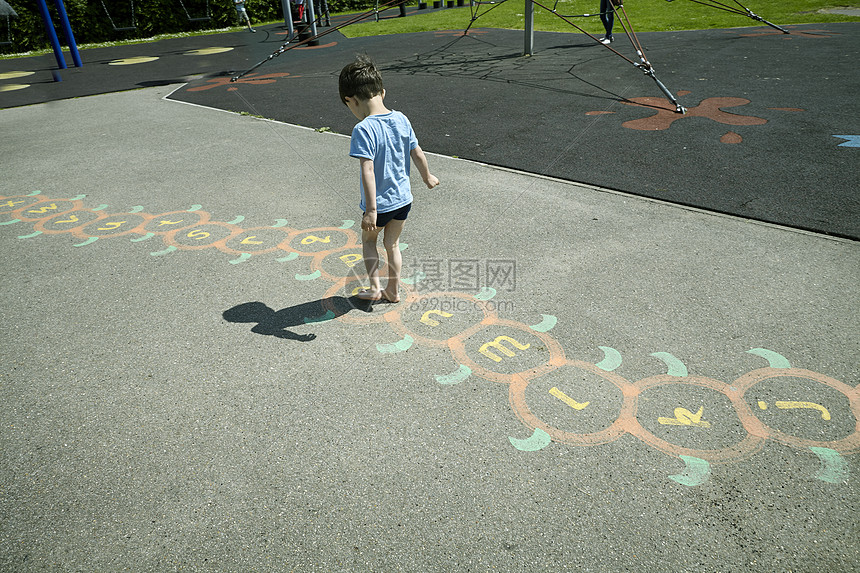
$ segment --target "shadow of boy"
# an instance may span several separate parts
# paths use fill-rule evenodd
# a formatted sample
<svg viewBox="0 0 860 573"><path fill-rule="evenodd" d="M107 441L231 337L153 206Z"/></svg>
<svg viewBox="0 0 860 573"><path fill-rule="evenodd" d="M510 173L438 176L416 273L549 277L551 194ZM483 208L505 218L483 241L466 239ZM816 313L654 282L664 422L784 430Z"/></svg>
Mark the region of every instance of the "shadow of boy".
<svg viewBox="0 0 860 573"><path fill-rule="evenodd" d="M354 297L335 296L300 304L276 311L261 302L248 302L237 305L223 312L222 317L229 322L240 323L258 323L250 330L255 333L285 339L307 342L315 339L317 334L299 334L288 329L292 327L332 320L355 309L371 312L370 305Z"/></svg>

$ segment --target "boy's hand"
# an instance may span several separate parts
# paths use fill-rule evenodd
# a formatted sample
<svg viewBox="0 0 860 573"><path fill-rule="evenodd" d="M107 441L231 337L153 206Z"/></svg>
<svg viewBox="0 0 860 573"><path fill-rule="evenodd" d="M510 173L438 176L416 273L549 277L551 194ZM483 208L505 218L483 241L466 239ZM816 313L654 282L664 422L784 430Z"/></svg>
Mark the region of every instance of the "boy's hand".
<svg viewBox="0 0 860 573"><path fill-rule="evenodd" d="M428 176L426 180L425 181L425 185L426 183L428 189L431 189L438 185L439 185L440 182L438 178L432 174L428 174Z"/></svg>
<svg viewBox="0 0 860 573"><path fill-rule="evenodd" d="M361 225L362 230L371 231L376 230L377 215L375 211L369 211L364 214Z"/></svg>

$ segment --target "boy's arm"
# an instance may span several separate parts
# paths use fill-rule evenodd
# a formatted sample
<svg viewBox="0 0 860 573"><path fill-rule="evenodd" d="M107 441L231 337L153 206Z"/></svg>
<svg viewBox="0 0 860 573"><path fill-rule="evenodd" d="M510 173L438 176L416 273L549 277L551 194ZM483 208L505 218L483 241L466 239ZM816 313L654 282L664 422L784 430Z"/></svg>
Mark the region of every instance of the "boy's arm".
<svg viewBox="0 0 860 573"><path fill-rule="evenodd" d="M365 205L365 214L362 220L361 229L370 231L374 230L376 226L377 216L376 191L376 184L373 159L359 158L362 183L364 191Z"/></svg>
<svg viewBox="0 0 860 573"><path fill-rule="evenodd" d="M411 157L423 180L429 189L431 189L439 184L439 180L429 171L429 166L425 155L420 146L416 146L410 153Z"/></svg>

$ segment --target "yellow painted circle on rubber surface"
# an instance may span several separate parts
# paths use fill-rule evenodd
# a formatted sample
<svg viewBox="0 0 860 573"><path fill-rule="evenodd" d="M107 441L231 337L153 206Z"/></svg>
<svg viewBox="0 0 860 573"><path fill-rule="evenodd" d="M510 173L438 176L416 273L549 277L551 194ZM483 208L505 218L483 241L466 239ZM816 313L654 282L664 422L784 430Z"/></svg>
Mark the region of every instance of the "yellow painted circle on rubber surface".
<svg viewBox="0 0 860 573"><path fill-rule="evenodd" d="M183 54L189 56L194 56L209 55L227 52L233 50L233 47L209 47L211 48L206 48L191 50Z"/></svg>
<svg viewBox="0 0 860 573"><path fill-rule="evenodd" d="M28 88L31 85L27 84L10 84L6 85L0 85L0 92L6 92L19 90Z"/></svg>
<svg viewBox="0 0 860 573"><path fill-rule="evenodd" d="M35 72L29 71L11 71L9 72L0 73L0 80L12 79L17 78L29 76L35 74Z"/></svg>
<svg viewBox="0 0 860 573"><path fill-rule="evenodd" d="M151 62L159 59L158 57L142 56L135 57L115 60L108 63L108 65L131 65Z"/></svg>

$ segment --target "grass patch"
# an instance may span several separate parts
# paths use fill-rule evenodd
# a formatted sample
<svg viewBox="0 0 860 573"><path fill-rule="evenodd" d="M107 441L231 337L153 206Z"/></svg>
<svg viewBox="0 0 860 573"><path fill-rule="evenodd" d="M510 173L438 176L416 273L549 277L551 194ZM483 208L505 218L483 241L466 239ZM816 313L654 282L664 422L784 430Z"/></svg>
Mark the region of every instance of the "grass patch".
<svg viewBox="0 0 860 573"><path fill-rule="evenodd" d="M631 0L624 7L636 32L640 32L755 27L764 25L749 18L686 0ZM346 37L357 37L441 30L463 30L470 24L471 12L468 7L430 11L421 15L354 24L341 30ZM836 4L827 0L788 0L781 2L763 0L741 1L746 6L761 17L777 25L809 24L854 21L860 21L860 17L821 13L823 9L842 7L859 8L860 4L857 0L845 0ZM508 0L479 17L473 26L483 28L524 29L524 0ZM554 0L539 0L550 9L554 7L557 13L566 15L599 12L598 0L559 0L557 6ZM535 6L535 30L555 32L577 32L574 28L553 13ZM597 17L570 19L588 32L602 35L603 29ZM729 0L721 0L726 5L737 6ZM621 33L620 25L616 22L616 30ZM481 6L482 12L492 6Z"/></svg>
<svg viewBox="0 0 860 573"><path fill-rule="evenodd" d="M624 6L636 32L693 30L763 26L750 18L706 6L687 0L631 0ZM340 30L347 38L444 30L464 30L470 24L471 14L469 7L432 10L405 18L387 18L397 14L396 9L386 10L381 21L369 21L348 26ZM756 5L744 4L757 14L778 25L806 24L860 21L860 17L823 13L822 10L834 8L860 8L860 0L843 0L835 4L827 0L787 0L781 3L770 0L752 0ZM473 27L524 30L524 0L507 0L478 18ZM78 50L153 42L172 38L209 35L245 31L244 25L213 30L206 30L160 35L148 38L79 45ZM599 0L588 0L587 5L580 0L539 0L544 5L564 15L579 14L586 10L598 12ZM535 7L535 29L541 31L577 33L577 30L547 10ZM590 33L602 35L603 29L597 17L570 19ZM23 53L0 54L0 60L53 53L50 48ZM284 22L283 20L254 23L256 27ZM735 6L731 0L718 0L725 4ZM616 34L623 31L616 22ZM353 11L345 14L362 13Z"/></svg>

